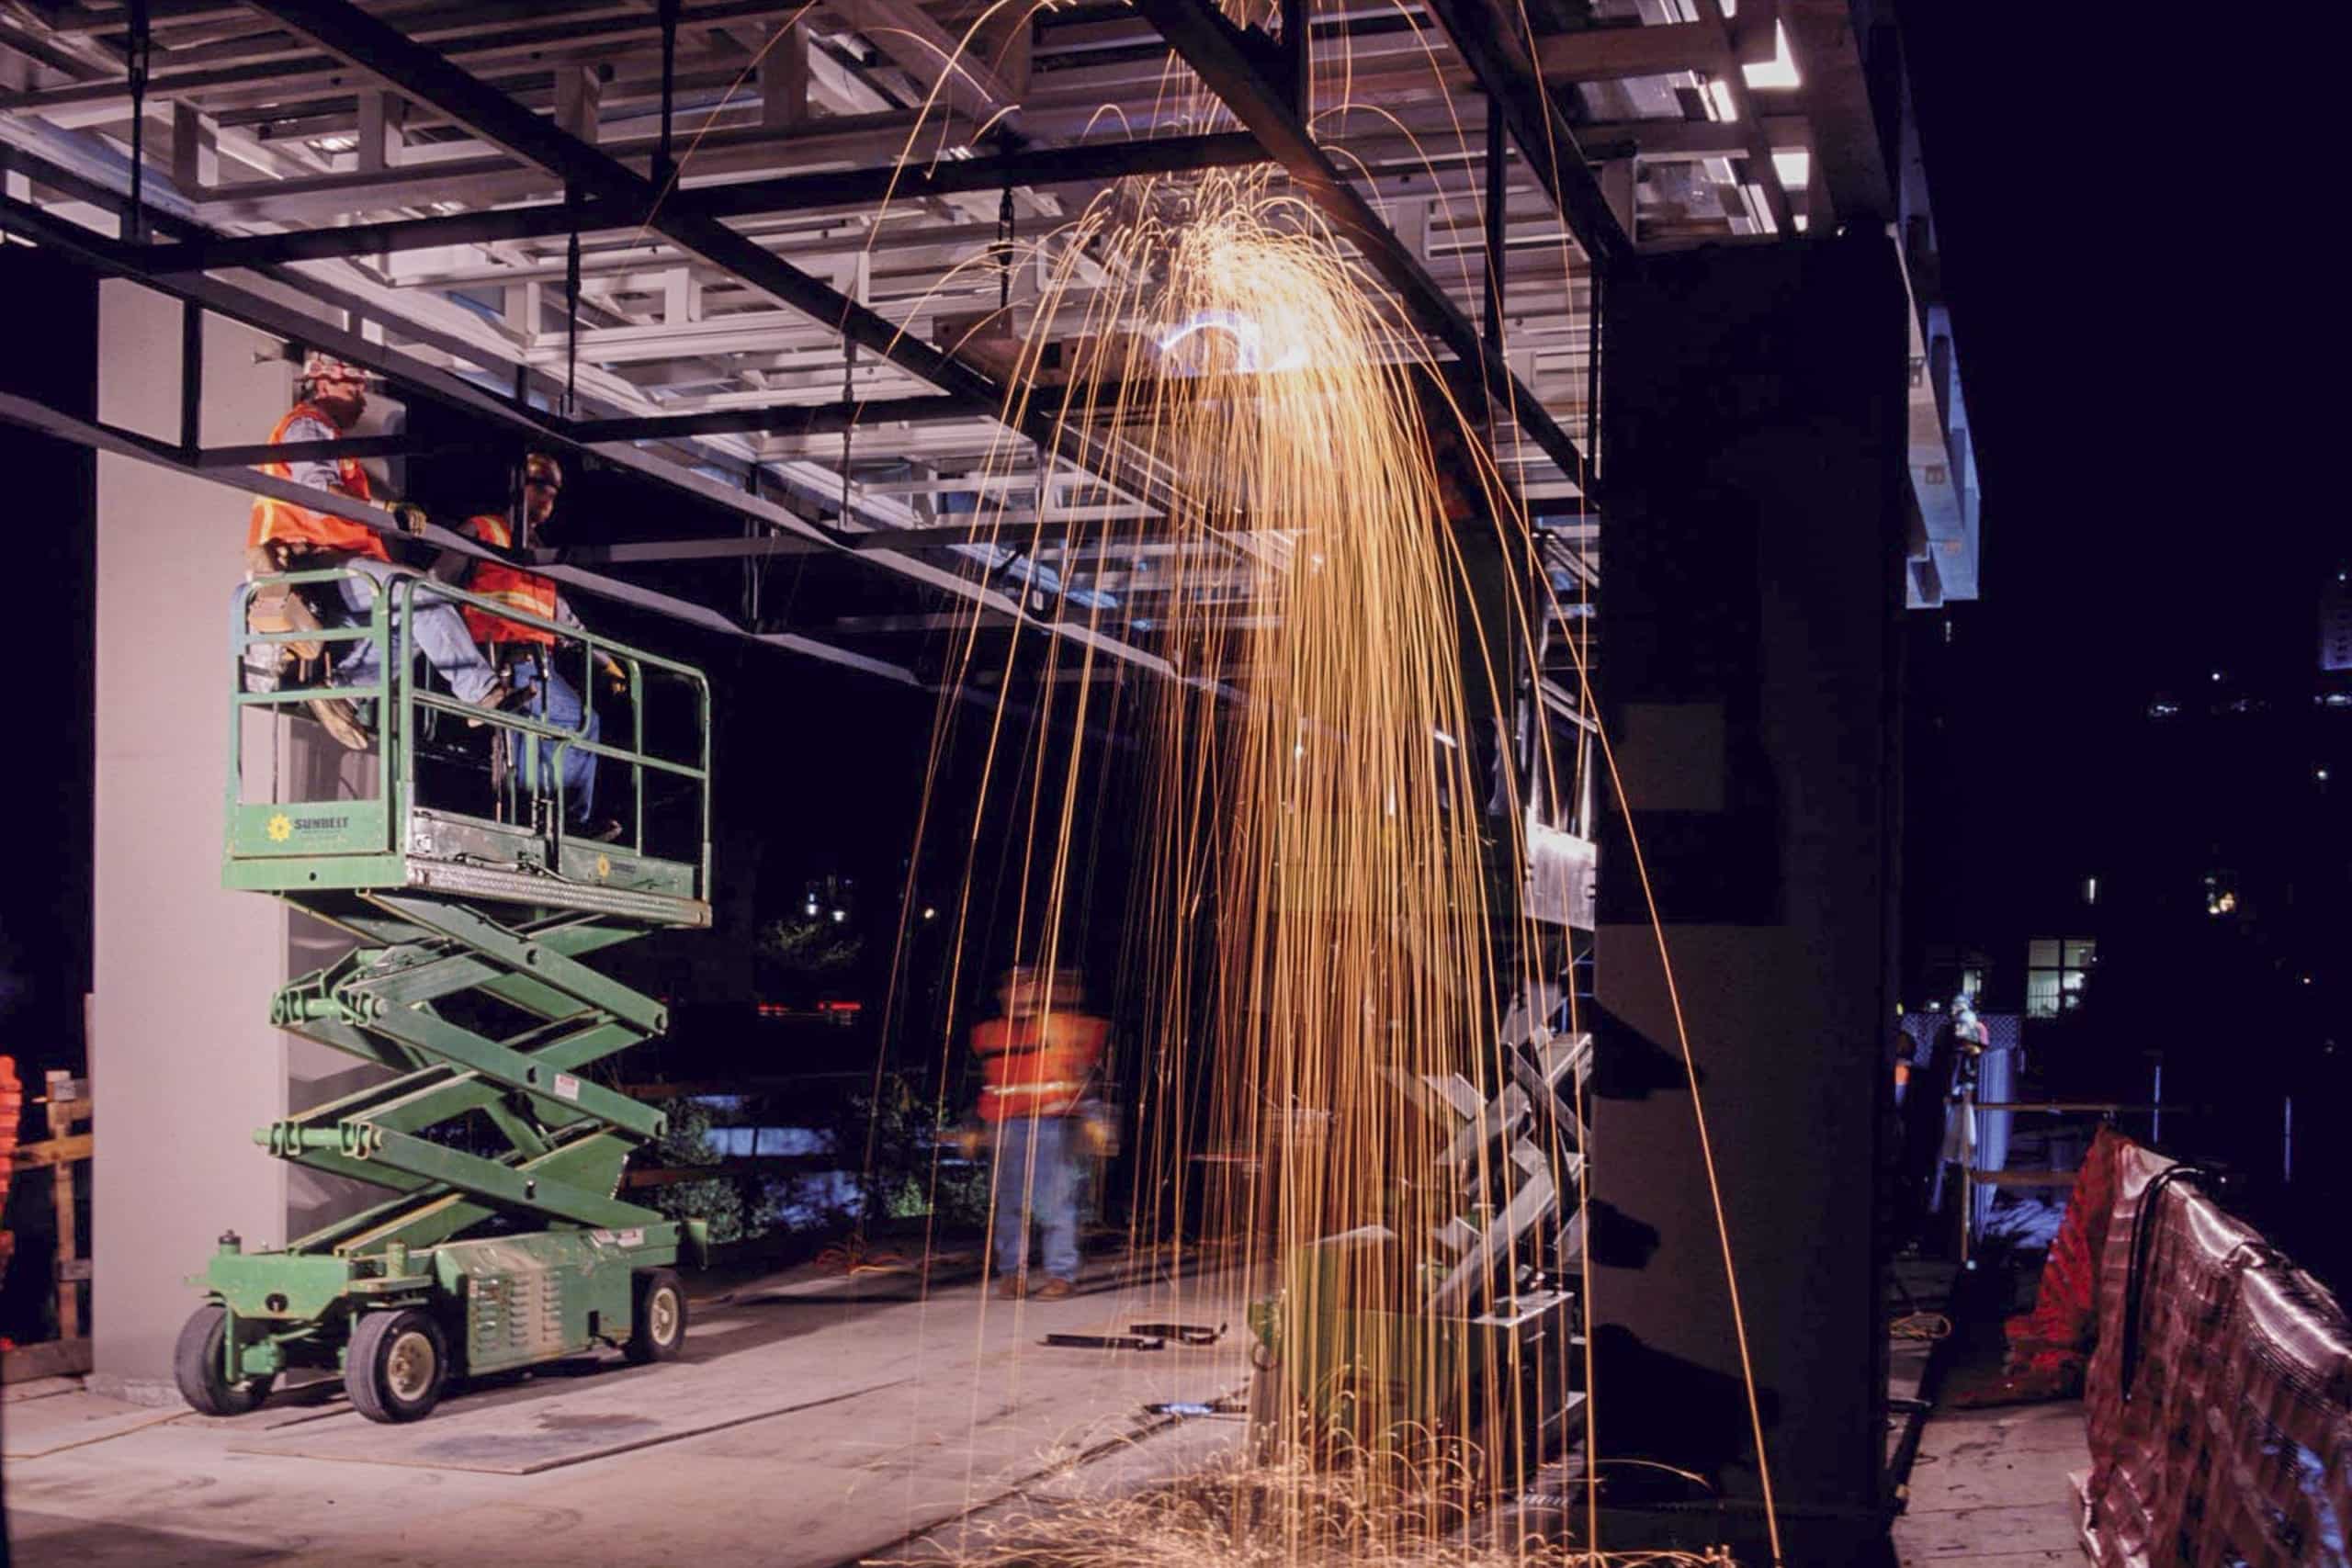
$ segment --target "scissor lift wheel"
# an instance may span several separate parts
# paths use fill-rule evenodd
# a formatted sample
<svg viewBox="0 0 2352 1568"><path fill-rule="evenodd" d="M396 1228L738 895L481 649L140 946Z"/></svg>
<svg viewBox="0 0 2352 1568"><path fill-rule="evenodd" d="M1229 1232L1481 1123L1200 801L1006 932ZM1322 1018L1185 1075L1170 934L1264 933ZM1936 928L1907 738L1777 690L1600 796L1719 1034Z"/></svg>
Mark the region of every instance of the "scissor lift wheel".
<svg viewBox="0 0 2352 1568"><path fill-rule="evenodd" d="M666 1268L639 1269L634 1276L632 1329L624 1349L627 1360L638 1364L673 1359L681 1354L687 1326L687 1303L677 1273Z"/></svg>
<svg viewBox="0 0 2352 1568"><path fill-rule="evenodd" d="M355 1408L373 1421L395 1423L422 1419L436 1405L449 1373L447 1338L432 1314L421 1309L404 1308L363 1314L353 1329L346 1355L345 1382Z"/></svg>
<svg viewBox="0 0 2352 1568"><path fill-rule="evenodd" d="M228 1378L225 1344L229 1317L225 1307L216 1303L200 1306L185 1324L176 1341L174 1360L175 1380L184 1399L202 1415L229 1417L248 1413L265 1402L276 1380L272 1373L232 1382Z"/></svg>

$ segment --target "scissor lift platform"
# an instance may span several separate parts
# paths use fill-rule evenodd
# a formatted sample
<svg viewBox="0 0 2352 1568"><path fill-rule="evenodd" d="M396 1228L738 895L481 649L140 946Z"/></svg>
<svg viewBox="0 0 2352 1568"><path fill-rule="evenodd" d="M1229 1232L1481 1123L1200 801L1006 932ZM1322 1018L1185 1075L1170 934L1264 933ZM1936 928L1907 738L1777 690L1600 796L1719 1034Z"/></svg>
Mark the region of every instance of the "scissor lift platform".
<svg viewBox="0 0 2352 1568"><path fill-rule="evenodd" d="M673 1266L703 1247L701 1229L616 1196L629 1152L665 1131L665 1116L594 1079L593 1066L666 1028L667 1008L590 967L587 956L655 930L708 926L709 690L692 668L494 605L501 617L540 626L560 637L543 663L579 655L582 691L594 660L626 671L629 739L619 746L522 712L471 707L435 690L405 631L420 603L484 603L421 578L399 576L361 624L299 634L249 629L248 606L257 591L321 585L339 574L308 571L247 582L238 595L232 631L237 677L223 877L227 887L271 894L349 934L356 945L334 964L286 985L271 1002L270 1023L387 1069L379 1082L261 1127L254 1137L271 1156L389 1190L384 1201L276 1249L249 1252L230 1234L197 1280L209 1298L183 1328L175 1366L183 1394L209 1415L250 1411L288 1369L338 1370L361 1413L389 1422L427 1415L452 1376L494 1371L614 1346L637 1361L674 1357L684 1342L685 1302ZM249 730L272 728L272 760L298 705L331 694L363 705L374 746L368 765L326 771L372 774L373 789L325 799L285 799L277 766L248 753ZM629 819L611 842L566 832L562 762L576 750L629 784ZM376 683L329 688L255 676L281 644L345 644L374 640ZM671 734L648 738L648 692L656 683L682 692ZM669 817L666 854L649 847L649 808ZM513 761L493 787L487 752L495 745Z"/></svg>

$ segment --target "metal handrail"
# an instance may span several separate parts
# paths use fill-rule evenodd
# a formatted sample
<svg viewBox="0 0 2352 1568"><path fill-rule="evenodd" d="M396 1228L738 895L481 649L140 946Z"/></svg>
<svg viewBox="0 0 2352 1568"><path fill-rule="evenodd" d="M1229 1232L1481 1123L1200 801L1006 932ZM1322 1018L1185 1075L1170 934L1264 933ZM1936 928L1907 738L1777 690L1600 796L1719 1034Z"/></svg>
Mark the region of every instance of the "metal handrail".
<svg viewBox="0 0 2352 1568"><path fill-rule="evenodd" d="M2054 1114L2125 1114L2182 1110L2184 1107L2109 1102L2039 1101L1976 1101L1973 1108L1980 1111L2005 1111Z"/></svg>
<svg viewBox="0 0 2352 1568"><path fill-rule="evenodd" d="M279 707L327 697L379 703L381 712L370 751L381 768L379 796L394 807L414 806L417 710L449 712L516 736L531 775L537 773L537 742L552 742L553 790L533 789L554 802L552 835L560 864L567 818L562 771L567 755L576 750L629 767L633 789L631 849L645 852L647 771L687 780L698 786L698 887L707 896L711 863L711 696L707 677L690 665L479 595L396 565L390 583L377 581L366 625L279 632L254 632L248 624L251 603L265 586L338 582L360 574L348 566L254 575L241 582L232 605L232 671L235 685L232 705L228 804L232 819L240 799L244 753L238 715L249 707ZM574 726L559 726L526 714L469 704L424 688L413 673L419 652L411 628L419 593L457 607L473 606L503 621L537 627L557 639L540 658L546 675L554 676L559 648L578 649L582 715ZM261 693L243 689L248 649L300 642L347 643L374 642L379 677L369 684L285 687ZM645 695L648 672L685 682L693 691L699 739L697 759L689 763L646 750ZM600 656L626 671L630 711L630 747L617 746L587 738L595 668ZM387 809L385 852L396 850L405 810Z"/></svg>

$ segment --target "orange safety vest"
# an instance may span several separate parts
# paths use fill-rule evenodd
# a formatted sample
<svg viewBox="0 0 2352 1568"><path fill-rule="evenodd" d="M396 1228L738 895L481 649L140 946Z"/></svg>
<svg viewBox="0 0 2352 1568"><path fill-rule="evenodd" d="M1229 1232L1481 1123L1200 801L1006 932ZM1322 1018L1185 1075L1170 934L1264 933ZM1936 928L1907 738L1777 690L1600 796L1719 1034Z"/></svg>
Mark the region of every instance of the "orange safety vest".
<svg viewBox="0 0 2352 1568"><path fill-rule="evenodd" d="M558 587L551 580L501 562L475 561L464 584L468 592L550 621L556 618L559 605ZM539 626L506 619L469 604L460 606L471 637L482 644L517 642L554 646L557 635ZM511 548L512 534L507 519L494 514L479 514L468 520L464 531L476 541L498 548Z"/></svg>
<svg viewBox="0 0 2352 1568"><path fill-rule="evenodd" d="M254 548L273 541L369 557L380 560L390 559L379 535L363 525L266 495L254 500L249 525L248 548ZM337 488L344 494L363 502L372 499L367 474L357 460L345 457L336 460ZM306 417L335 429L333 421L313 403L299 403L279 421L269 439L273 446L283 442L291 424ZM258 465L261 472L287 481L293 478L289 464L274 461Z"/></svg>
<svg viewBox="0 0 2352 1568"><path fill-rule="evenodd" d="M983 1120L995 1122L1020 1116L1064 1115L1076 1107L1102 1050L1108 1029L1105 1020L1074 1013L1056 1012L992 1019L974 1027L972 1047L982 1062L986 1081L978 1107Z"/></svg>

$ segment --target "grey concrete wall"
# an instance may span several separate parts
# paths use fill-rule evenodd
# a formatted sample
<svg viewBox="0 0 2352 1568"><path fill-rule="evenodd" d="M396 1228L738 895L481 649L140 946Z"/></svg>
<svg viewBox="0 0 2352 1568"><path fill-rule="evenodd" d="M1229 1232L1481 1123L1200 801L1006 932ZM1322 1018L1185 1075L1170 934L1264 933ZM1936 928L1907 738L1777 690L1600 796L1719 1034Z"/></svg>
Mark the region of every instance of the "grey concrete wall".
<svg viewBox="0 0 2352 1568"><path fill-rule="evenodd" d="M1596 1387L1605 1453L1661 1459L1715 1476L1735 1509L1725 1538L1760 1548L1760 1494L1723 1255L1674 1014L1677 996L1695 1061L1765 1417L1765 1446L1793 1562L1848 1561L1874 1530L1884 1371L1876 1190L1889 1030L1896 823L1894 630L1901 599L1905 301L1888 245L1877 236L1649 259L1610 285L1599 684L1673 967L1670 993L1623 812L1611 801L1602 816L1596 977L1600 1010L1593 1122Z"/></svg>
<svg viewBox="0 0 2352 1568"><path fill-rule="evenodd" d="M246 502L235 491L120 457L101 456L98 469L93 1080L103 1108L93 1174L95 1373L104 1387L138 1395L168 1386L173 1339L198 1300L184 1282L225 1228L258 1244L282 1240L287 1209L284 1169L250 1143L250 1131L283 1112L287 1039L266 1026L268 997L285 977L286 919L274 901L222 890L220 873L228 729L230 592L243 572ZM176 441L180 318L177 303L126 282L107 281L100 296L98 411L101 421ZM290 378L271 341L217 320L208 325L205 414L211 439L260 439L287 405Z"/></svg>
<svg viewBox="0 0 2352 1568"><path fill-rule="evenodd" d="M199 1298L185 1282L227 1228L263 1247L356 1204L356 1189L291 1171L251 1143L254 1129L347 1087L351 1060L267 1027L268 998L288 976L324 964L345 945L334 931L290 918L276 900L220 886L230 710L229 605L243 566L249 500L236 491L123 457L101 457L97 477L95 940L91 1065L101 1108L94 1179L93 1330L96 1379L104 1390L134 1397L169 1399L172 1342ZM107 281L100 297L98 409L100 420L169 440L178 439L180 313L176 302L123 281ZM202 426L209 443L263 440L290 401L291 375L274 340L214 318L207 322ZM365 776L328 755L312 728L248 716L245 745L263 784L273 774L338 777L345 790L366 787Z"/></svg>

